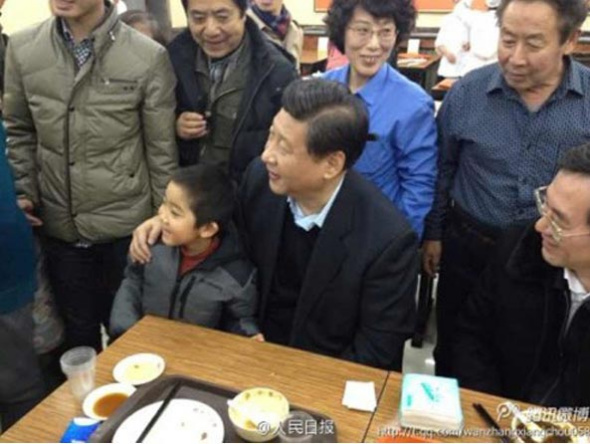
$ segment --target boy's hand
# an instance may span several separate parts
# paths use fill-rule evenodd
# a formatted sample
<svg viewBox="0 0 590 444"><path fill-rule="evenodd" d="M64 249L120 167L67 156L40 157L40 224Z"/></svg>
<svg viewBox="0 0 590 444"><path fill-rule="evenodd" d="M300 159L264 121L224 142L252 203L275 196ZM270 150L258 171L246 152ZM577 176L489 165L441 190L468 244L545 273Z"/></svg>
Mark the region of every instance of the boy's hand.
<svg viewBox="0 0 590 444"><path fill-rule="evenodd" d="M38 227L43 225L42 220L34 215L34 205L31 200L24 198L19 198L17 202L18 206L24 213L28 222L29 222L32 227Z"/></svg>
<svg viewBox="0 0 590 444"><path fill-rule="evenodd" d="M265 339L263 334L261 333L259 333L255 335L250 338L258 342L265 342Z"/></svg>
<svg viewBox="0 0 590 444"><path fill-rule="evenodd" d="M133 233L133 237L130 246L129 253L133 261L143 264L148 263L151 259L151 253L150 248L158 239L162 230L162 224L159 216L155 216L144 222L135 229Z"/></svg>

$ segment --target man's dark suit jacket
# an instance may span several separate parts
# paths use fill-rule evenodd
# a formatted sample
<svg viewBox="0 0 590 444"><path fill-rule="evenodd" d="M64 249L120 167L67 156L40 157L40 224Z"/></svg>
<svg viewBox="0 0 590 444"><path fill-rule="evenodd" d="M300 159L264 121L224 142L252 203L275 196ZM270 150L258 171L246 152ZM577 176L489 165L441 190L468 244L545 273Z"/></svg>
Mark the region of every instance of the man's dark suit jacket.
<svg viewBox="0 0 590 444"><path fill-rule="evenodd" d="M414 295L418 266L417 237L403 216L379 190L355 172L349 171L318 236L306 273L295 314L289 346L387 369L401 370L404 342L413 331L415 308ZM259 322L263 326L285 217L291 217L286 197L273 194L269 187L266 168L258 158L249 167L243 181L240 194L240 218L250 257L258 268L259 308Z"/></svg>

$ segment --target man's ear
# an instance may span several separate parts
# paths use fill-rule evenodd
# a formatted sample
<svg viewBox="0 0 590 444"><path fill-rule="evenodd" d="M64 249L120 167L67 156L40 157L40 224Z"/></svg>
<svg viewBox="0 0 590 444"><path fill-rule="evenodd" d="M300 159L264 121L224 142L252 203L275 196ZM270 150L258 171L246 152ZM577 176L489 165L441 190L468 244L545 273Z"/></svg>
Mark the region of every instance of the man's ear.
<svg viewBox="0 0 590 444"><path fill-rule="evenodd" d="M329 180L337 176L342 173L345 168L346 160L346 156L343 151L339 150L328 154L324 160L326 162L326 166L324 174L324 178Z"/></svg>
<svg viewBox="0 0 590 444"><path fill-rule="evenodd" d="M568 38L564 45L565 47L564 54L567 55L571 55L573 52L576 46L581 35L581 30L577 29L579 30L574 31Z"/></svg>

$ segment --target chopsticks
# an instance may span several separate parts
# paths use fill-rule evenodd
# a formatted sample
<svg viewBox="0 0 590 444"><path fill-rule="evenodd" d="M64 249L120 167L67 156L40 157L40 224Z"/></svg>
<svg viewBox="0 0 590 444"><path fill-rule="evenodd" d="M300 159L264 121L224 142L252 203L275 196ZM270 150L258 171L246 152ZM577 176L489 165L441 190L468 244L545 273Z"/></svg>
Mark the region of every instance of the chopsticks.
<svg viewBox="0 0 590 444"><path fill-rule="evenodd" d="M497 432L501 442L507 443L514 442L506 436L503 431L500 427L498 423L491 417L487 411L481 404L477 403L472 404L476 411L489 427Z"/></svg>
<svg viewBox="0 0 590 444"><path fill-rule="evenodd" d="M153 427L159 419L171 401L175 396L181 387L183 382L179 381L174 384L172 388L168 394L165 398L155 414L146 426L140 435L136 442L141 444Z"/></svg>

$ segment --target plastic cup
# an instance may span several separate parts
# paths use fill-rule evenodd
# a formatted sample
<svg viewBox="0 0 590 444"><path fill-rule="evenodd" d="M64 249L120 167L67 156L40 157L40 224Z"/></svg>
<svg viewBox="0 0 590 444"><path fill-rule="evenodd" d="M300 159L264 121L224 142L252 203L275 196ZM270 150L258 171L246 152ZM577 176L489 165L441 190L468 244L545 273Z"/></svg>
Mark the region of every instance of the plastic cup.
<svg viewBox="0 0 590 444"><path fill-rule="evenodd" d="M93 390L95 382L95 374L96 352L92 347L83 346L70 349L61 356L60 361L61 369L66 376L73 396L79 401L83 400L89 392Z"/></svg>
<svg viewBox="0 0 590 444"><path fill-rule="evenodd" d="M281 423L278 434L279 442L286 443L305 443L312 442L315 437L316 439L318 432L318 425L316 420L308 413L301 411L292 411Z"/></svg>

